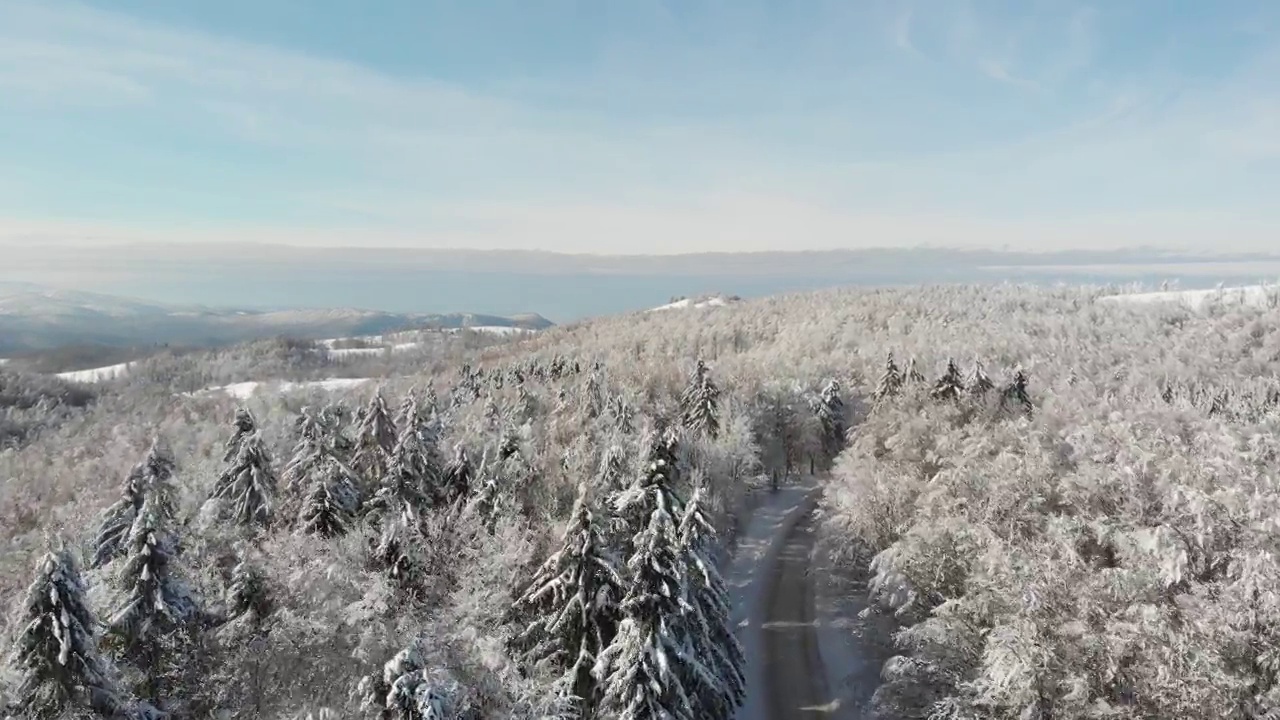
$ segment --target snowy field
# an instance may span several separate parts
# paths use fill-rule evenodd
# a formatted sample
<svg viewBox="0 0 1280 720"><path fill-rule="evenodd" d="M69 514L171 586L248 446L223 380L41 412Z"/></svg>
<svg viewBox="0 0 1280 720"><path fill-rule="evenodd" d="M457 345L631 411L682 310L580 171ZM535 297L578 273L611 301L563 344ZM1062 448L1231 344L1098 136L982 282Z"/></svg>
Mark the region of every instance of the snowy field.
<svg viewBox="0 0 1280 720"><path fill-rule="evenodd" d="M671 303L653 308L645 312L654 312L681 309L716 307L721 307L727 305L728 301L722 297L712 297L695 302L693 299L687 298Z"/></svg>
<svg viewBox="0 0 1280 720"><path fill-rule="evenodd" d="M1102 297L1097 301L1135 304L1178 303L1199 310L1214 302L1229 306L1268 307L1280 300L1280 287L1274 286L1254 285L1229 288L1222 288L1121 294Z"/></svg>
<svg viewBox="0 0 1280 720"><path fill-rule="evenodd" d="M284 394L302 391L336 391L350 389L369 382L370 378L334 378L316 381L250 381L208 388L192 393L182 393L188 397L205 397L213 395L222 394L241 400L247 399L260 392Z"/></svg>
<svg viewBox="0 0 1280 720"><path fill-rule="evenodd" d="M134 363L128 362L96 368L59 373L55 376L61 379L73 382L90 383L113 379L123 376Z"/></svg>

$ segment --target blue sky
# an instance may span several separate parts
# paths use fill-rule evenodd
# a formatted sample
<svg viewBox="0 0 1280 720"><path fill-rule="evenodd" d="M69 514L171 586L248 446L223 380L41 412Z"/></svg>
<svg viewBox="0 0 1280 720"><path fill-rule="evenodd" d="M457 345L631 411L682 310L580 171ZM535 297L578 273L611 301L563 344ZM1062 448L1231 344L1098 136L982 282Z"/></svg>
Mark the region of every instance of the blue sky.
<svg viewBox="0 0 1280 720"><path fill-rule="evenodd" d="M303 244L545 249L572 252L655 252L942 245L1057 249L1149 245L1210 250L1280 249L1280 3L1183 0L1049 0L569 1L104 0L79 5L53 0L0 0L0 241L253 241Z"/></svg>

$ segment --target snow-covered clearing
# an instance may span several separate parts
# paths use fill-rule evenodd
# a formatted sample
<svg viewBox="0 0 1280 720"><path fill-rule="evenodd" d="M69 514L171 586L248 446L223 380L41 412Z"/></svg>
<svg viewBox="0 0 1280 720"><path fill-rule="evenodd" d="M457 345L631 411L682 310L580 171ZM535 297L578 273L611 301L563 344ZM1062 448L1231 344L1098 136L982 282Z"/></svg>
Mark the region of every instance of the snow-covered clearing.
<svg viewBox="0 0 1280 720"><path fill-rule="evenodd" d="M817 497L817 486L811 482L801 485L781 487L777 492L769 495L754 512L738 537L736 548L725 576L734 605L732 619L746 658L747 695L737 715L738 720L769 720L766 691L768 679L764 672L764 640L762 630L772 584L771 579L779 553L791 528L813 508Z"/></svg>
<svg viewBox="0 0 1280 720"><path fill-rule="evenodd" d="M653 312L679 309L717 307L725 306L729 303L725 298L717 296L700 300L696 302L690 298L686 298L651 309L645 312Z"/></svg>
<svg viewBox="0 0 1280 720"><path fill-rule="evenodd" d="M1253 307L1266 307L1280 299L1280 287L1263 285L1239 287L1121 294L1101 297L1098 302L1114 302L1140 304L1163 303L1180 303L1195 309L1200 309L1211 303L1220 303L1224 305L1241 305Z"/></svg>
<svg viewBox="0 0 1280 720"><path fill-rule="evenodd" d="M371 378L334 378L316 381L249 381L208 388L191 393L182 393L188 397L208 396L222 393L241 400L250 398L259 392L287 393L312 390L329 391L346 390L369 382Z"/></svg>
<svg viewBox="0 0 1280 720"><path fill-rule="evenodd" d="M414 349L420 347L420 343L398 343L393 345L387 345L376 347L344 348L328 348L326 352L331 357L340 358L354 356L358 356L379 355L388 351L395 352L400 352Z"/></svg>
<svg viewBox="0 0 1280 720"><path fill-rule="evenodd" d="M466 331L499 335L509 335L525 333L533 333L537 331L522 328L506 326L473 326L461 328L451 328L446 330L446 332L455 333Z"/></svg>
<svg viewBox="0 0 1280 720"><path fill-rule="evenodd" d="M59 378L73 382L90 383L114 379L125 374L134 363L127 362L103 367L59 373L55 374Z"/></svg>

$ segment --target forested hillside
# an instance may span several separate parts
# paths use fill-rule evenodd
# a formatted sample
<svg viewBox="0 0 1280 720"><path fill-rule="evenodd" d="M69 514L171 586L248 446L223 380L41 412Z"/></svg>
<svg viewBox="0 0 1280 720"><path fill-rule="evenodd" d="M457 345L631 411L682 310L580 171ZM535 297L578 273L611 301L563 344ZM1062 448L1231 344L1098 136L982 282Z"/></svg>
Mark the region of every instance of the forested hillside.
<svg viewBox="0 0 1280 720"><path fill-rule="evenodd" d="M1257 718L1280 709L1273 635L1280 622L1280 567L1276 561L1280 312L1275 308L1097 304L1101 289L993 286L826 292L604 319L484 347L451 344L368 360L372 383L348 392L253 396L242 408L225 394L183 395L203 385L333 375L302 345L271 343L150 361L139 371L89 391L15 374L4 385L24 429L0 455L0 522L7 548L0 563L0 596L11 609L2 637L13 651L0 684L17 717L59 717L64 708L183 718L509 717L728 718L741 698L741 656L725 622L727 597L716 568L766 476L815 472L825 485L819 516L824 547L899 630L873 710L890 718Z"/></svg>

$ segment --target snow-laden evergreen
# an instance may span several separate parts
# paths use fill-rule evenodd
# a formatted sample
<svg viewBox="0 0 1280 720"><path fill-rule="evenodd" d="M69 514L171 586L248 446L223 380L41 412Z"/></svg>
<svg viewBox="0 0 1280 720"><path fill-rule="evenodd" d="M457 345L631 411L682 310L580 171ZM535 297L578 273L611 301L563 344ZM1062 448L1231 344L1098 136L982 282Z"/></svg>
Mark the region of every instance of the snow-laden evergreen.
<svg viewBox="0 0 1280 720"><path fill-rule="evenodd" d="M407 418L410 422L403 424L389 460L387 469L381 479L373 497L367 502L366 511L389 521L394 518L401 518L408 523L416 523L422 515L436 500L439 471L431 466L431 461L421 435L413 423L416 419L416 403Z"/></svg>
<svg viewBox="0 0 1280 720"><path fill-rule="evenodd" d="M614 499L621 516L639 519L641 528L632 539L632 552L626 563L629 571L627 591L620 605L622 619L612 643L601 653L593 671L603 689L598 711L600 716L618 720L698 720L694 694L698 688L685 686L698 659L690 656L690 643L679 616L686 610L687 576L679 546L678 523L685 507L671 486L666 461L654 460L637 483Z"/></svg>
<svg viewBox="0 0 1280 720"><path fill-rule="evenodd" d="M827 382L813 402L812 409L819 422L821 433L821 442L824 465L828 465L844 449L846 429L845 408L841 393L840 383L834 379Z"/></svg>
<svg viewBox="0 0 1280 720"><path fill-rule="evenodd" d="M906 369L904 373L904 377L905 381L914 384L921 384L927 382L925 377L918 367L916 358L912 357L909 361Z"/></svg>
<svg viewBox="0 0 1280 720"><path fill-rule="evenodd" d="M981 362L976 361L966 382L966 385L971 396L979 398L983 398L995 388L994 384L986 372Z"/></svg>
<svg viewBox="0 0 1280 720"><path fill-rule="evenodd" d="M931 391L931 395L934 399L945 402L955 402L965 393L965 385L959 369L954 360L949 358L944 372L935 383Z"/></svg>
<svg viewBox="0 0 1280 720"><path fill-rule="evenodd" d="M411 646L401 651L385 664L380 676L367 677L360 682L359 691L366 709L377 712L385 720L469 720L475 716L471 714L464 689L453 676L442 669L431 667L427 662L419 640L415 641Z"/></svg>
<svg viewBox="0 0 1280 720"><path fill-rule="evenodd" d="M686 586L688 592L683 617L690 644L689 655L698 661L687 665L686 686L695 705L695 716L703 720L731 720L746 694L745 657L732 625L730 600L725 583L718 569L716 532L709 517L704 488L700 484L694 490L686 506L679 529L679 539L684 568L688 575Z"/></svg>
<svg viewBox="0 0 1280 720"><path fill-rule="evenodd" d="M352 469L358 474L362 495L367 498L371 494L373 489L386 473L398 434L381 390L378 390L360 414L356 432L355 449L351 462Z"/></svg>
<svg viewBox="0 0 1280 720"><path fill-rule="evenodd" d="M95 708L105 717L122 706L111 666L100 653L95 632L97 623L86 600L87 587L72 554L64 548L46 554L39 563L36 577L27 590L16 617L21 629L14 645L11 663L20 679L15 691L15 709L24 718L40 719L60 717L73 708Z"/></svg>
<svg viewBox="0 0 1280 720"><path fill-rule="evenodd" d="M354 516L359 506L359 496L353 480L346 467L331 457L322 465L302 503L297 523L298 529L304 533L330 538L346 534L354 521Z"/></svg>
<svg viewBox="0 0 1280 720"><path fill-rule="evenodd" d="M471 489L472 480L475 474L475 470L464 447L460 444L455 447L454 459L447 464L443 470L440 488L441 498L444 504L451 505L469 496Z"/></svg>
<svg viewBox="0 0 1280 720"><path fill-rule="evenodd" d="M390 519L383 525L377 542L372 551L372 559L398 590L412 596L417 595L421 588L423 564L420 559L420 545L423 539L415 530L416 525L408 518L402 516Z"/></svg>
<svg viewBox="0 0 1280 720"><path fill-rule="evenodd" d="M591 672L601 652L612 640L616 631L624 584L618 560L607 546L588 502L587 488L584 484L579 490L569 522L562 536L560 546L541 566L514 604L513 616L528 623L509 643L527 666L549 668L562 678L561 686L571 693L584 717L591 717L598 699L597 684Z"/></svg>
<svg viewBox="0 0 1280 720"><path fill-rule="evenodd" d="M1002 393L1001 403L1003 408L1024 414L1029 416L1035 409L1028 393L1028 376L1022 368L1017 368L1011 380Z"/></svg>
<svg viewBox="0 0 1280 720"><path fill-rule="evenodd" d="M126 647L132 649L154 640L167 631L193 618L197 611L196 601L177 569L178 541L172 530L172 518L166 516L148 496L130 531L127 542L128 555L117 576L117 582L124 591L125 599L112 615L109 626L112 633L123 638Z"/></svg>
<svg viewBox="0 0 1280 720"><path fill-rule="evenodd" d="M239 407L235 412L233 423L234 430L232 436L225 442L223 462L230 462L238 456L242 442L257 431L257 421L247 408Z"/></svg>
<svg viewBox="0 0 1280 720"><path fill-rule="evenodd" d="M305 406L294 422L294 431L297 437L292 453L281 474L284 495L291 496L300 494L309 486L328 458L335 458L339 456L335 443L336 437L340 431L338 416L332 408L316 409Z"/></svg>
<svg viewBox="0 0 1280 720"><path fill-rule="evenodd" d="M272 612L272 599L261 571L248 557L241 557L233 568L226 594L226 619L246 619L254 623L259 622Z"/></svg>
<svg viewBox="0 0 1280 720"><path fill-rule="evenodd" d="M873 393L873 400L878 403L898 394L903 384L903 377L896 362L893 352L891 350L887 356L883 372L879 378Z"/></svg>
<svg viewBox="0 0 1280 720"><path fill-rule="evenodd" d="M226 503L225 514L235 522L244 525L265 525L270 522L275 503L277 482L269 452L260 433L256 432L242 439L239 445L239 451L228 468L219 476L211 496Z"/></svg>
<svg viewBox="0 0 1280 720"><path fill-rule="evenodd" d="M121 497L101 514L94 540L91 567L101 567L119 556L124 550L124 543L142 505L148 495L153 494L161 512L172 515L174 502L171 481L176 465L168 444L161 438L155 438L143 460L132 468L126 479Z"/></svg>
<svg viewBox="0 0 1280 720"><path fill-rule="evenodd" d="M688 384L681 398L682 419L684 426L694 433L701 434L713 439L717 436L720 428L719 405L720 391L710 376L710 372L704 361L699 359Z"/></svg>

